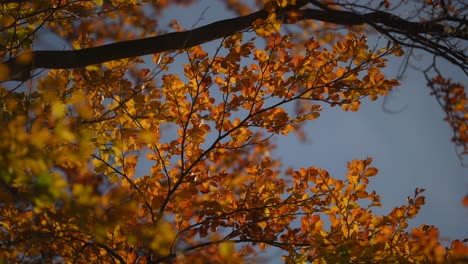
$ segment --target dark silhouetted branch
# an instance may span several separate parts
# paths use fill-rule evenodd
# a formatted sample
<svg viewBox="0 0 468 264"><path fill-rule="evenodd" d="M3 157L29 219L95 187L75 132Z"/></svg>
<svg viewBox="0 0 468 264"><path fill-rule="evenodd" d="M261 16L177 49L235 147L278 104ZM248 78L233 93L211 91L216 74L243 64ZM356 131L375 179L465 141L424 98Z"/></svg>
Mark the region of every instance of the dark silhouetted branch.
<svg viewBox="0 0 468 264"><path fill-rule="evenodd" d="M60 51L54 50L44 50L30 51L30 60L20 60L13 58L7 61L3 65L8 67L8 73L2 81L14 80L25 81L31 78L31 72L35 69L41 68L50 69L63 69L78 68L109 61L189 48L217 39L231 36L237 33L251 29L254 21L258 19L266 19L269 15L264 9L248 15L219 21L194 29L182 32L175 32L153 37L119 42L85 49ZM407 39L429 45L426 50L440 56L447 57L447 48L419 34L424 34L446 38L456 38L464 40L468 40L468 35L465 29L460 29L445 25L427 22L423 23L411 22L389 13L381 11L377 11L365 14L359 14L352 12L327 9L323 10L315 9L299 9L309 2L299 0L297 5L277 10L277 17L285 23L289 23L288 14L291 10L301 10L302 16L298 20L314 20L350 26L367 24L372 26L382 33L390 37L394 34L403 36ZM466 55L460 52L454 51L455 55L450 55L447 59L455 64L463 66L466 62ZM408 46L412 44L402 43Z"/></svg>

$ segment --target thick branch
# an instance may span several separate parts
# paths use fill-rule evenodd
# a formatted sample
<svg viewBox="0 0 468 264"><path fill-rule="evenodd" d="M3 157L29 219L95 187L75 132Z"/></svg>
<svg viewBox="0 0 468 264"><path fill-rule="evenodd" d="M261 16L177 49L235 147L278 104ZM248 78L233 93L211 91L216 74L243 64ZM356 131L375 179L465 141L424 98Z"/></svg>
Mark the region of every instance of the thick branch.
<svg viewBox="0 0 468 264"><path fill-rule="evenodd" d="M53 50L45 50L31 51L29 63L24 63L24 59L20 60L13 58L7 61L2 65L8 67L8 73L1 81L15 80L20 81L25 81L31 78L31 71L38 68L53 69L61 69L78 68L114 60L188 48L221 38L230 36L242 31L249 30L256 19L266 19L268 15L267 11L262 10L252 14L216 22L191 30L183 32L175 32L153 37L135 40L123 41L101 46L76 50L57 51ZM346 11L307 9L302 9L302 15L301 20L315 20L344 25L360 25L364 24L381 25L391 31L405 32L404 35L426 33L443 36L447 38L451 37L463 39L468 39L467 33L448 26L432 23L420 23L408 21L389 13L378 11L362 15ZM300 5L277 11L277 17L282 19L284 23L288 23L288 12L293 9L298 9L307 2L303 1ZM5 70L3 66L0 70Z"/></svg>
<svg viewBox="0 0 468 264"><path fill-rule="evenodd" d="M359 25L373 23L383 25L391 29L404 31L407 33L419 34L426 33L448 37L453 37L468 40L468 32L446 25L428 22L426 23L411 22L390 13L381 11L377 11L365 14L358 14L347 11L339 11L331 10L325 11L313 9L303 10L303 15L302 19L309 19L318 20L326 22L344 25Z"/></svg>

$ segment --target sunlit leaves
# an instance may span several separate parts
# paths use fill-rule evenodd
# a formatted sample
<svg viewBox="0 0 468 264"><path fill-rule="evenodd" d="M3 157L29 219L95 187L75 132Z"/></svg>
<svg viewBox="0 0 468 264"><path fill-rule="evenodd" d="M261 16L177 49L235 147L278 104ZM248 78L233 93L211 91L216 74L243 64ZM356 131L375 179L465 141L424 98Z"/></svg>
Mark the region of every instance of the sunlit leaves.
<svg viewBox="0 0 468 264"><path fill-rule="evenodd" d="M401 55L401 48L390 45L380 49L369 48L366 37L351 33L343 37L329 36L328 40L341 39L327 44L321 36L300 41L292 34L282 34L280 20L275 11L293 5L296 1L265 1L268 19L254 21L255 38L248 39L245 31L219 41L214 49L198 46L171 53L154 54L151 58L131 58L70 70L55 70L35 78L28 93L1 89L1 118L4 129L0 131L1 258L13 262L20 257L37 262L67 261L116 262L195 262L240 263L258 251L274 247L283 249L285 262L297 263L400 262L404 263L441 262L449 258L460 259L466 256L466 245L456 239L449 250L441 247L436 227L423 226L409 230L408 220L416 217L425 200L418 188L406 204L395 208L385 215L377 215L371 210L381 206L380 195L369 189L369 181L379 173L369 159L349 161L346 175L334 177L327 171L316 167L282 169L271 137L290 135L301 130L302 124L319 118L322 108L339 105L344 110L357 111L364 98L376 99L387 94L399 82L387 78L382 72L388 55ZM76 48L89 47L101 43L158 34L151 10L140 8L146 1L101 1L53 2L49 8L32 11L31 6L45 8L47 3L42 1L6 4L2 25L6 30L3 54L29 48L32 30L44 24ZM456 112L462 112L460 92L446 96ZM11 14L18 11L28 21L20 25ZM161 0L153 5L159 11L170 3ZM182 24L172 21L173 31L184 31ZM299 10L287 11L293 20L301 15ZM230 1L241 12L246 12L246 6ZM15 22L16 37L7 32ZM32 58L26 56L18 58L26 62ZM435 84L450 85L436 79Z"/></svg>
<svg viewBox="0 0 468 264"><path fill-rule="evenodd" d="M276 19L276 15L275 13L271 13L264 21L260 19L254 22L253 25L256 34L261 37L266 37L270 36L275 33L276 33L281 29L281 25L282 23L278 20Z"/></svg>
<svg viewBox="0 0 468 264"><path fill-rule="evenodd" d="M373 176L377 171L374 167L369 167L371 160L367 159L360 161L354 161L348 164L348 180L344 182L330 177L327 172L316 168L294 172L294 179L303 186L308 180L314 183L311 191L317 195L325 194L321 200L315 198L316 210L305 216L301 217L301 232L309 235L308 242L298 250L289 254L286 259L290 261L300 254L307 253L309 261L324 262L348 261L385 262L390 260L411 262L418 261L443 262L444 255L453 250L461 253L466 249L456 249L453 245L451 251L446 251L438 241L438 230L434 227L423 226L413 230L411 235L402 231L408 226L406 221L416 215L420 207L424 202L424 197L418 195L424 190L416 189L415 196L410 198L408 205L395 208L390 214L381 217L372 214L371 207L380 206L379 199L373 191L370 195L366 190L367 176ZM321 212L329 217L330 227L326 228L323 224L322 217L316 212ZM368 199L369 206L362 204ZM296 231L291 231L291 235ZM341 241L337 244L333 242Z"/></svg>

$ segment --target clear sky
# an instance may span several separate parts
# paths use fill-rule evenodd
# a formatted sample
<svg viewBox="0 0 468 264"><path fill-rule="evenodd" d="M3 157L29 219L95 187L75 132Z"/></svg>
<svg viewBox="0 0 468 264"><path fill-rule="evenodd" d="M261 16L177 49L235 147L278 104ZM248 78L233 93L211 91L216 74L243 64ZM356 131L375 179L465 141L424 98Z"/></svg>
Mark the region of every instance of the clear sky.
<svg viewBox="0 0 468 264"><path fill-rule="evenodd" d="M277 138L278 147L273 154L282 157L284 164L295 168L317 166L326 169L335 177L344 177L348 161L370 157L374 159L373 165L381 171L377 177L372 178L370 189L375 189L382 197L383 208L380 213L389 213L393 207L405 204L408 196L413 195L415 188L425 188L426 203L417 218L410 222L410 226L418 226L422 223L439 226L442 238L453 239L468 237L468 209L462 206L461 200L468 191L468 169L463 168L455 152L454 145L450 140L452 133L448 124L443 121L444 116L442 110L433 97L429 96L429 92L423 74L410 69L401 81L402 86L387 99L388 108L402 111L394 114L386 113L383 109L383 99L373 103L365 99L358 113L344 112L337 108L324 107L321 117L309 123L305 128L310 140L306 143L298 141L294 136ZM177 7L163 11L164 20L160 20L161 26L175 18L185 28L198 27L215 21L232 17L234 14L226 12L218 2L213 0L202 0L188 9ZM455 67L449 64L444 64L445 72L452 72L458 81L466 81L466 77L457 71ZM401 61L392 61L387 70L391 77L395 76Z"/></svg>

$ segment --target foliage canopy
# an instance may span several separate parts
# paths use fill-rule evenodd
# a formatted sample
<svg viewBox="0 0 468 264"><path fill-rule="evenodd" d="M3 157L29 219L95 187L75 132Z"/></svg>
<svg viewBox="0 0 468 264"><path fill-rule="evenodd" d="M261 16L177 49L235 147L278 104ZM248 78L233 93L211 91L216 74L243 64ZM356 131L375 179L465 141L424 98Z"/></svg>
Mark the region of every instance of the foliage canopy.
<svg viewBox="0 0 468 264"><path fill-rule="evenodd" d="M3 128L0 134L0 261L9 262L201 263L246 263L268 247L282 249L284 262L291 263L459 263L467 260L468 248L462 240L454 240L446 247L441 244L437 227L425 225L408 230L408 221L416 216L424 202L423 189L416 189L407 204L396 207L387 215L377 215L372 211L381 205L379 194L368 189L368 184L378 173L370 158L348 162L345 177L333 177L326 170L312 166L307 168L283 168L280 161L269 154L275 147L271 139L276 136L305 135L302 125L318 118L323 107L340 107L345 111L358 111L362 100L385 96L400 83L382 73L389 57L411 58L412 50L421 49L434 57L433 63L422 68L430 88L447 115L447 121L454 131L453 141L460 156L466 155L468 146L466 93L463 85L444 77L437 64L439 58L445 59L466 73L466 18L462 15L467 6L455 1L423 1L415 12L420 20L414 21L401 15L408 1L389 1L362 3L348 1L281 0L246 3L230 0L222 3L238 17L187 30L174 20L170 34L157 20L171 5L195 5L191 0L169 1L97 0L11 1L1 1L0 81L23 81L17 85L0 86L0 118ZM32 45L48 34L59 36L70 50L35 50ZM366 37L378 33L389 39L382 44L369 44ZM219 44L214 50L199 45L207 42Z"/></svg>

